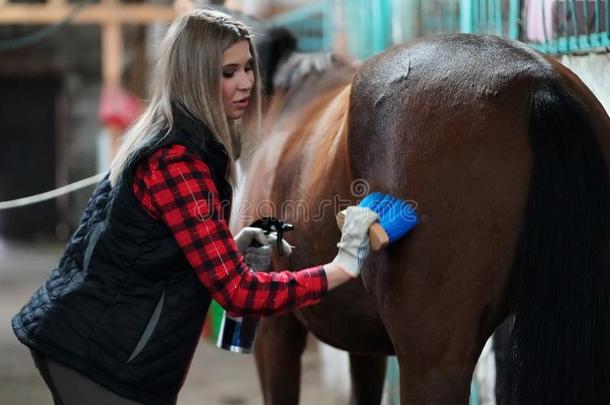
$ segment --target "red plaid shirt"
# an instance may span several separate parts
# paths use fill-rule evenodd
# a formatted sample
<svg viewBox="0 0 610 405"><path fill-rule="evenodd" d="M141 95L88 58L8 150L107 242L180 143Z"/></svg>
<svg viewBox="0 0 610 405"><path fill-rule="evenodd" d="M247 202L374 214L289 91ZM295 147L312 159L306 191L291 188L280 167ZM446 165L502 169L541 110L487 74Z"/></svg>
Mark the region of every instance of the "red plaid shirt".
<svg viewBox="0 0 610 405"><path fill-rule="evenodd" d="M295 272L255 272L246 265L222 215L222 208L216 186L207 165L199 158L190 153L183 145L175 144L159 149L136 167L133 185L133 192L143 208L150 216L165 223L170 229L190 264L197 273L200 280L219 304L233 315L256 316L278 314L317 303L327 290L327 280L322 265Z"/></svg>

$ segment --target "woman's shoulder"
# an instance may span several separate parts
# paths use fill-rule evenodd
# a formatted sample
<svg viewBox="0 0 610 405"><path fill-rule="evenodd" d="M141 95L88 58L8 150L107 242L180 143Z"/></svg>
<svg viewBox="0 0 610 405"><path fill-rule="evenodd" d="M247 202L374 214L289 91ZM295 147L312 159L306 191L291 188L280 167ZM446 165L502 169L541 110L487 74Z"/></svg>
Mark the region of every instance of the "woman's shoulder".
<svg viewBox="0 0 610 405"><path fill-rule="evenodd" d="M146 168L148 172L153 172L175 165L183 165L191 170L202 171L209 173L208 165L203 161L199 155L184 145L179 143L173 143L160 147L147 157L144 161L140 163L142 169Z"/></svg>

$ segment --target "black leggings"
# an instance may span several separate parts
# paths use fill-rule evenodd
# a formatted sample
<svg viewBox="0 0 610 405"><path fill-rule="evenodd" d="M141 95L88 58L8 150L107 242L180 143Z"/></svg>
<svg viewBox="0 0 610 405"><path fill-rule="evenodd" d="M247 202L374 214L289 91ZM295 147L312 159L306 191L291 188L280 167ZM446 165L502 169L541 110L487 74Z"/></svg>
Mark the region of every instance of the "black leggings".
<svg viewBox="0 0 610 405"><path fill-rule="evenodd" d="M143 404L120 396L110 391L81 374L72 369L50 359L34 351L31 351L34 362L45 382L51 391L55 405L78 405L82 404L93 405L143 405Z"/></svg>

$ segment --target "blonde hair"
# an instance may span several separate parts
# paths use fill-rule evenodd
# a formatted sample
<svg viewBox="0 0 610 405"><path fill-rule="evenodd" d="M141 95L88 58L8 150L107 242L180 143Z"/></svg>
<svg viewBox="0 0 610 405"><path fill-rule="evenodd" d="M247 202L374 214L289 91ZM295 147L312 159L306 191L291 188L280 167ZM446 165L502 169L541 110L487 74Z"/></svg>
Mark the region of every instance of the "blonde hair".
<svg viewBox="0 0 610 405"><path fill-rule="evenodd" d="M242 133L252 132L260 127L260 75L257 56L251 40L251 35L244 24L231 16L215 10L201 9L192 11L177 18L170 27L161 45L160 56L155 68L151 88L151 98L144 112L126 133L123 141L111 165L110 178L112 184L116 185L121 174L137 155L139 151L160 141L169 134L174 125L174 117L172 111L172 104L178 103L191 114L205 123L219 142L223 144L229 156L229 162L226 177L231 184L235 186L235 160L239 157L242 140ZM248 108L243 119L230 122L227 118L222 100L221 88L222 62L223 54L229 47L242 40L248 40L251 54L255 61L253 68L255 81Z"/></svg>

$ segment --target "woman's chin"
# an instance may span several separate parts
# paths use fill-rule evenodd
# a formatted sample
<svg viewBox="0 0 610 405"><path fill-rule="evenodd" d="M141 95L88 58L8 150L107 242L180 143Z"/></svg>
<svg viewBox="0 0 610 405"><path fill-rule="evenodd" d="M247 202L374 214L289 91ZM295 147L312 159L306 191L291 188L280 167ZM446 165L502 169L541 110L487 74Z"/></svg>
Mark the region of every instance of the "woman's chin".
<svg viewBox="0 0 610 405"><path fill-rule="evenodd" d="M240 119L244 116L244 112L235 112L227 114L227 119L232 120L236 120Z"/></svg>

